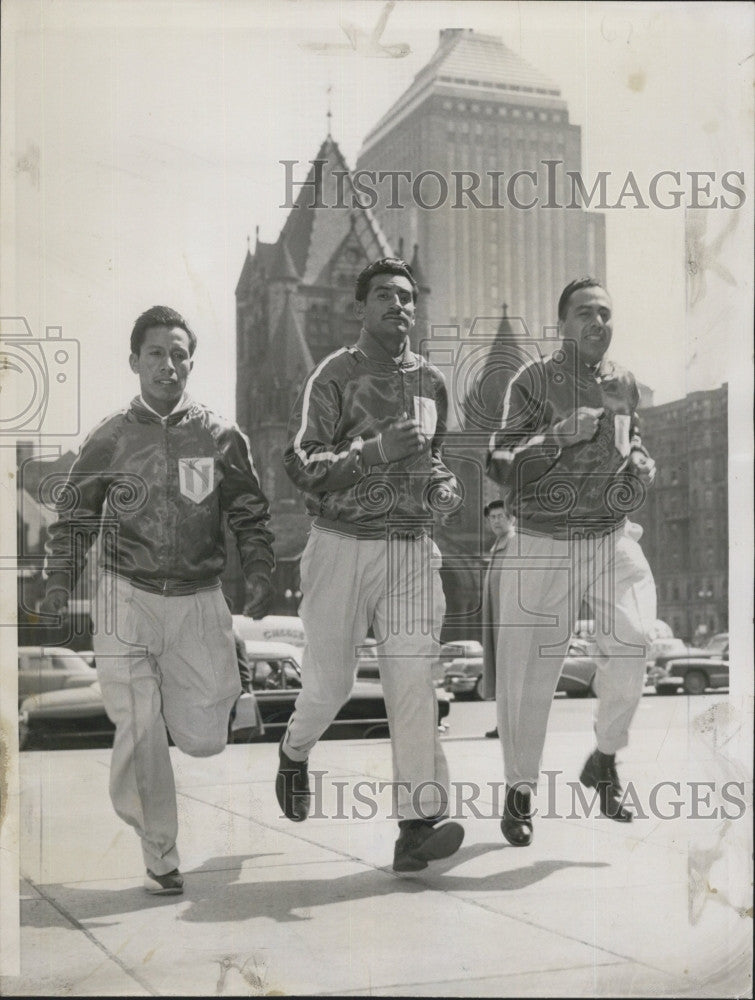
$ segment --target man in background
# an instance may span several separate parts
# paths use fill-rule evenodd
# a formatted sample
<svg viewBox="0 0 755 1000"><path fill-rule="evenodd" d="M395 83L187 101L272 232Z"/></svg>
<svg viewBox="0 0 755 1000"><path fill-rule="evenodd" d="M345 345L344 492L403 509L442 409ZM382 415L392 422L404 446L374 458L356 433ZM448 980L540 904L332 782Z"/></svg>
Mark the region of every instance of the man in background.
<svg viewBox="0 0 755 1000"><path fill-rule="evenodd" d="M504 581L501 562L514 534L514 518L509 514L504 499L496 499L487 504L484 509L484 517L494 536L494 543L490 550L489 559L482 592L483 693L483 698L495 698L495 681L496 645L499 640L498 615L501 585ZM485 733L486 738L499 739L498 727Z"/></svg>

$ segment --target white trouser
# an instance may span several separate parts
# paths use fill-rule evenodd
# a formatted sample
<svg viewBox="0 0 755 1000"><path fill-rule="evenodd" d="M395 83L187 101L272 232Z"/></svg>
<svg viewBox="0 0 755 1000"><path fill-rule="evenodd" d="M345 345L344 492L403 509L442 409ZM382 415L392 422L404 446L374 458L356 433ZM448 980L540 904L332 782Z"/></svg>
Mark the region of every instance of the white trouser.
<svg viewBox="0 0 755 1000"><path fill-rule="evenodd" d="M193 595L164 597L135 588L126 580L102 573L97 592L94 644L98 677L107 714L116 727L110 770L110 795L117 814L140 834L145 865L156 874L164 874L178 867L176 789L170 760L166 725L176 746L191 756L210 756L220 753L226 745L229 713L241 689L232 631L232 618L220 588L202 591Z"/></svg>
<svg viewBox="0 0 755 1000"><path fill-rule="evenodd" d="M596 623L596 640L599 650L595 687L599 699L594 723L598 749L609 755L627 745L629 727L643 692L647 647L656 618L656 592L651 570L636 539L642 534L639 526L627 522L622 528L603 537L564 540L518 532L509 550L511 557L502 569L499 607L496 676L498 727L502 743L506 784L523 782L535 788L539 772L550 709L569 641L583 598L591 605Z"/></svg>
<svg viewBox="0 0 755 1000"><path fill-rule="evenodd" d="M284 739L283 750L293 760L303 761L350 696L354 683L358 647L363 644L371 625L377 642L378 661L392 743L395 802L400 818L430 818L444 813L447 804L448 768L438 735L436 698L430 665L446 606L439 574L440 552L430 538L360 539L313 527L301 561L302 601L299 611L307 637L302 666L302 687Z"/></svg>

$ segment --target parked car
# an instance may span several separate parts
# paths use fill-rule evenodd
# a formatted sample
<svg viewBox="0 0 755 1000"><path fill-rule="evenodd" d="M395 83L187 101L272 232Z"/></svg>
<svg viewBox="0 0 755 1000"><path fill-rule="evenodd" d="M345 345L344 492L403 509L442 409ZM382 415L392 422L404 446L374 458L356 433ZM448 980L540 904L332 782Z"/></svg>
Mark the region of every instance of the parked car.
<svg viewBox="0 0 755 1000"><path fill-rule="evenodd" d="M301 686L300 662L301 650L289 644L250 640L245 643L252 680L253 693L240 695L230 741L237 743L263 739L278 741L293 711L294 703ZM106 714L99 685L95 682L83 690L52 692L28 698L21 705L19 720L19 736L21 749L78 745L84 740L106 746L112 742L113 726ZM388 736L388 727L384 697L379 682L357 680L352 696L323 738L367 738ZM444 692L437 692L439 724L449 715L450 703ZM264 724L264 735L259 733L252 700L256 701Z"/></svg>
<svg viewBox="0 0 755 1000"><path fill-rule="evenodd" d="M675 694L681 689L687 694L698 695L710 688L729 687L729 640L728 631L714 635L704 647L699 648L687 646L680 652L665 651L655 656L648 670L648 679L658 694L665 695Z"/></svg>
<svg viewBox="0 0 755 1000"><path fill-rule="evenodd" d="M445 674L453 662L456 673L462 674L469 670L473 672L479 667L480 674L483 654L482 644L476 640L455 640L443 644L433 661L432 670L433 681L438 686L443 687L445 682Z"/></svg>
<svg viewBox="0 0 755 1000"><path fill-rule="evenodd" d="M23 646L18 648L18 698L19 704L28 696L65 689L86 687L96 682L96 674L84 659L78 654L66 647Z"/></svg>
<svg viewBox="0 0 755 1000"><path fill-rule="evenodd" d="M570 643L556 690L564 693L569 697L595 696L594 681L597 665L592 653L591 641L573 637ZM470 697L478 699L482 698L482 679L483 663L482 656L454 659L446 667L443 685L446 692L451 693L460 698Z"/></svg>
<svg viewBox="0 0 755 1000"><path fill-rule="evenodd" d="M685 694L698 695L711 688L717 689L729 686L729 636L727 631L713 636L703 648L687 647L683 655L674 655L665 654L656 658L648 673L648 678L658 694L668 695L677 693L681 689Z"/></svg>
<svg viewBox="0 0 755 1000"><path fill-rule="evenodd" d="M282 642L301 647L305 645L306 639L302 622L298 616L268 615L258 620L242 615L233 615L233 628L244 641L273 641Z"/></svg>
<svg viewBox="0 0 755 1000"><path fill-rule="evenodd" d="M598 652L593 640L586 638L573 638L569 645L557 686L556 691L565 693L569 697L584 697L596 695L595 684L595 677L597 670L597 663L595 657Z"/></svg>
<svg viewBox="0 0 755 1000"><path fill-rule="evenodd" d="M99 682L95 682L84 688L62 690L29 697L22 702L19 713L19 746L20 750L53 748L60 749L84 745L111 746L115 727L106 714ZM237 732L242 733L247 740L253 732L260 739L259 716L254 693L242 693L236 704L236 715L231 725L233 742Z"/></svg>
<svg viewBox="0 0 755 1000"><path fill-rule="evenodd" d="M265 738L279 740L293 711L295 701L301 686L301 650L289 644L254 641L247 641L245 645L255 694L257 698L265 728ZM382 689L377 676L366 679L359 672L349 701L344 705L323 737L327 739L342 738L368 738L388 736L387 714ZM450 712L449 700L443 692L436 692L438 700L438 721L440 725ZM372 655L365 652L364 662L366 671L371 674L377 663L376 657L372 666ZM244 733L236 733L234 742L244 741ZM366 649L373 648L368 641Z"/></svg>

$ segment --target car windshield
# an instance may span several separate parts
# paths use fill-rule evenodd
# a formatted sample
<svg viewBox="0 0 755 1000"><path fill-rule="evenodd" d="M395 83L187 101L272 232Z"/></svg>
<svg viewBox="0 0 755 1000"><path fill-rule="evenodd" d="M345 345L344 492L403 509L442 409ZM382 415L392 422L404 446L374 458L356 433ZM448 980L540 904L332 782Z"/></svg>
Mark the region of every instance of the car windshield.
<svg viewBox="0 0 755 1000"><path fill-rule="evenodd" d="M721 634L713 636L705 648L710 652L719 654L725 652L728 645L728 634Z"/></svg>
<svg viewBox="0 0 755 1000"><path fill-rule="evenodd" d="M61 670L91 674L92 670L84 660L80 657L71 655L61 656L55 655L52 659L53 668L57 670Z"/></svg>

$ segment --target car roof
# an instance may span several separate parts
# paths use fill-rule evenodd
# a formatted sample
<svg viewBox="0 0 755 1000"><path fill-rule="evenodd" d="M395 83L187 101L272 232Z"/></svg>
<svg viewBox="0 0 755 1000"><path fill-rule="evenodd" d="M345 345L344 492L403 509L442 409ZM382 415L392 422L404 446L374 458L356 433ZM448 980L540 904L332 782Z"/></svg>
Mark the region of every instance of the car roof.
<svg viewBox="0 0 755 1000"><path fill-rule="evenodd" d="M245 640L244 643L247 654L253 656L262 658L267 657L282 658L287 657L293 659L296 663L300 662L301 656L301 650L297 647L288 643L263 640Z"/></svg>
<svg viewBox="0 0 755 1000"><path fill-rule="evenodd" d="M82 657L82 653L66 647L50 645L38 646L18 646L18 653L34 654L39 655L49 655L53 654L65 656L71 656Z"/></svg>

